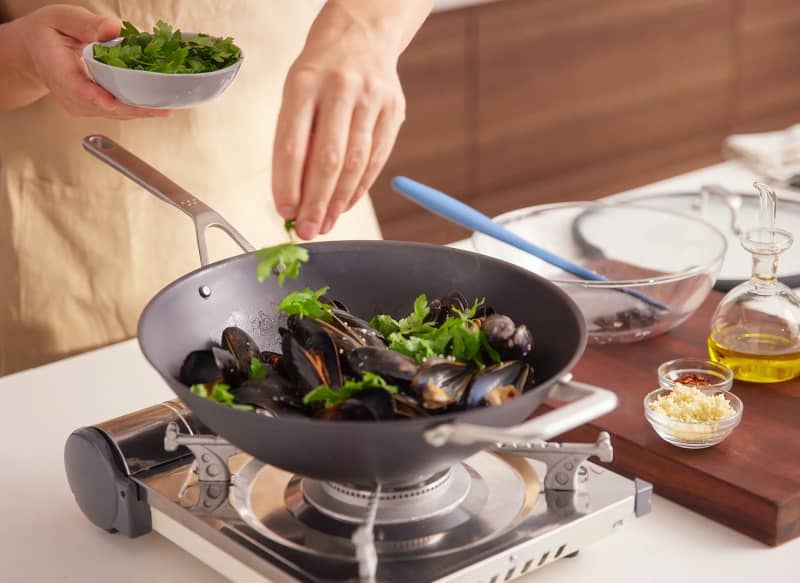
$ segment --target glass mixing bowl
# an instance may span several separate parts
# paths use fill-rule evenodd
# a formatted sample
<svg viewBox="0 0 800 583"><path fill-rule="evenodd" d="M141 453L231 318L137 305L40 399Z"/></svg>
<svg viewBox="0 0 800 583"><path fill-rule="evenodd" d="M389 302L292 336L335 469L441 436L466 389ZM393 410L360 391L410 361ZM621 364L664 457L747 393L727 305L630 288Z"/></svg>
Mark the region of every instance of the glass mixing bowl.
<svg viewBox="0 0 800 583"><path fill-rule="evenodd" d="M703 302L714 285L726 252L726 238L717 228L702 220L683 213L643 205L597 201L558 203L524 208L497 216L495 220L511 231L538 246L606 277L608 281L589 281L578 278L523 251L480 233L473 233L472 242L478 252L517 264L549 279L566 291L578 305L585 319L590 342L598 344L635 341L661 334L683 323ZM642 295L654 302L641 300Z"/></svg>

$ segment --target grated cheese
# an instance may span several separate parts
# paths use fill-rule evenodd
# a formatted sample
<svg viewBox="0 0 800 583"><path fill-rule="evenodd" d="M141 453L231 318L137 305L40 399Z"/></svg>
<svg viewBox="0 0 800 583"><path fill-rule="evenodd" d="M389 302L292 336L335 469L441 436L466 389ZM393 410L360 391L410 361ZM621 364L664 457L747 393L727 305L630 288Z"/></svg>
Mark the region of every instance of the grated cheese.
<svg viewBox="0 0 800 583"><path fill-rule="evenodd" d="M651 411L675 421L688 422L703 422L718 421L735 415L735 411L723 394L710 395L705 393L693 386L676 384L669 393L658 397L649 404Z"/></svg>

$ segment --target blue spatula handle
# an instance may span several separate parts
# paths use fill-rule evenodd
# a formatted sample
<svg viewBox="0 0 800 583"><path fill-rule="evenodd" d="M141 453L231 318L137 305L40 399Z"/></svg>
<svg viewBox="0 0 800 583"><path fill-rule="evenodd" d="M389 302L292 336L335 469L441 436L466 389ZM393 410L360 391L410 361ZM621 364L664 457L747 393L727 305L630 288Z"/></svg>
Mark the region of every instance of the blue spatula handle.
<svg viewBox="0 0 800 583"><path fill-rule="evenodd" d="M527 252L552 265L587 280L606 281L605 277L537 246L512 232L479 211L440 191L406 177L395 177L392 182L394 189L430 211L442 217L474 231L480 232Z"/></svg>
<svg viewBox="0 0 800 583"><path fill-rule="evenodd" d="M548 263L585 280L600 281L607 281L606 277L546 250L513 233L481 212L442 192L406 177L399 176L393 179L392 184L394 189L426 209L448 220L474 231L480 232L524 251ZM651 305L663 309L669 309L666 305L634 290L622 289L623 292L642 300Z"/></svg>

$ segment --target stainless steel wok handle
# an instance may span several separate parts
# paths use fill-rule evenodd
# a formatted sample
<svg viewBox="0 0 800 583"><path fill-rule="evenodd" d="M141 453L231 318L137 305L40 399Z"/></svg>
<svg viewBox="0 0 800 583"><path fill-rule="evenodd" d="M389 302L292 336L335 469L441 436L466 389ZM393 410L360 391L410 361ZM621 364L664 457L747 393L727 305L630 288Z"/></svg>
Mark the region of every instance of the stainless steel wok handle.
<svg viewBox="0 0 800 583"><path fill-rule="evenodd" d="M206 230L211 227L219 228L229 236L247 253L256 250L239 232L214 210L145 162L106 136L100 135L91 135L83 139L82 144L86 151L108 164L159 198L186 213L194 222L201 264L205 267L209 262L209 258L206 239Z"/></svg>
<svg viewBox="0 0 800 583"><path fill-rule="evenodd" d="M569 403L514 427L500 428L461 423L451 423L440 425L425 432L423 437L432 445L438 447L448 444L469 445L479 443L496 445L549 440L554 437L595 419L611 411L617 406L618 400L614 393L606 389L572 380L572 375L568 374L552 388L548 396L553 399Z"/></svg>

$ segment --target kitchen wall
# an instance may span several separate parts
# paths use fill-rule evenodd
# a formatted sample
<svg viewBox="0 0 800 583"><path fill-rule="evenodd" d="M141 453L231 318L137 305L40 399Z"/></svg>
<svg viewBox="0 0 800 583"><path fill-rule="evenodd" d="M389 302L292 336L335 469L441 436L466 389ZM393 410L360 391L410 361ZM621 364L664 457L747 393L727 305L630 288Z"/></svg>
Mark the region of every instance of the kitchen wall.
<svg viewBox="0 0 800 583"><path fill-rule="evenodd" d="M493 215L518 207L554 201L592 199L719 161L722 138L733 132L778 129L800 120L800 2L793 0L500 0L434 13L403 56L399 68L407 99L407 119L390 162L372 192L385 238L445 243L467 235L463 230L422 211L390 190L390 177L404 174L438 187Z"/></svg>

